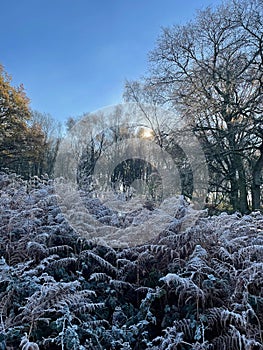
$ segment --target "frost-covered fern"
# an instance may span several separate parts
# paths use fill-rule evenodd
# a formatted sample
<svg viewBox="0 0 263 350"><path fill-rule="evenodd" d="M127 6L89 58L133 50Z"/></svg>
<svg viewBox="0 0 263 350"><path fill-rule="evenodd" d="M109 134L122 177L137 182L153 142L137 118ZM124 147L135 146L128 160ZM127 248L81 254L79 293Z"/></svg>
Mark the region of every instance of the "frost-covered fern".
<svg viewBox="0 0 263 350"><path fill-rule="evenodd" d="M182 350L199 349L220 350L224 349L253 350L262 350L263 326L263 216L258 212L242 217L238 214L229 215L225 213L212 217L199 216L192 227L185 227L183 222L187 222L188 208L177 208L174 201L165 204L171 220L161 227L159 235L137 245L116 248L98 237L85 237L74 231L62 214L51 182L29 185L14 175L0 174L0 286L0 349L42 349L46 350L93 349L132 349L139 350L175 349ZM134 207L129 213L118 216L122 223L116 221L117 203L115 199L116 210L109 210L106 204L88 197L87 202L90 212L90 222L86 229L93 234L98 233L103 237L108 234L109 229L139 231L140 223L147 227L147 218L157 214L158 208ZM78 202L74 209L77 215Z"/></svg>

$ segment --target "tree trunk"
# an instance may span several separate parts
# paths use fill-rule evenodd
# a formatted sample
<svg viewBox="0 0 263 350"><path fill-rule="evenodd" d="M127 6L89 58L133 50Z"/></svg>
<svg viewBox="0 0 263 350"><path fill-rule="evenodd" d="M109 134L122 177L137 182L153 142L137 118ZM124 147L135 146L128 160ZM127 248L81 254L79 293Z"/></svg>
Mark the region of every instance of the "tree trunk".
<svg viewBox="0 0 263 350"><path fill-rule="evenodd" d="M238 154L237 158L238 166L238 173L239 179L238 177L239 196L239 210L242 214L249 213L248 196L247 186L246 181L246 176L242 160L242 159Z"/></svg>
<svg viewBox="0 0 263 350"><path fill-rule="evenodd" d="M251 187L252 201L252 210L259 210L261 206L261 173L263 166L263 142L260 148L261 153L260 156L256 162L254 167L252 170L252 183Z"/></svg>
<svg viewBox="0 0 263 350"><path fill-rule="evenodd" d="M228 132L227 138L228 138L231 154L230 153L231 171L230 177L231 187L231 191L230 198L233 209L239 211L244 214L249 212L247 189L246 178L245 173L242 156L238 152L238 147L235 140L236 131L235 127L231 122L227 122Z"/></svg>
<svg viewBox="0 0 263 350"><path fill-rule="evenodd" d="M230 178L230 187L231 185L230 192L230 203L233 209L234 210L238 210L238 186L235 172Z"/></svg>

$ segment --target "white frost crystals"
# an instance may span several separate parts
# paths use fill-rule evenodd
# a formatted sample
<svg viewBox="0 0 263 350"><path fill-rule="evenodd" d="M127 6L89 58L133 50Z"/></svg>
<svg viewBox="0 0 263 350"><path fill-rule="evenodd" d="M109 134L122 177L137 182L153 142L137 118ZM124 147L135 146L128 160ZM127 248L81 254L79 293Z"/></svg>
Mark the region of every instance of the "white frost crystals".
<svg viewBox="0 0 263 350"><path fill-rule="evenodd" d="M189 214L183 223L184 230L191 227L195 222L204 203L205 196L207 191L208 175L205 159L202 149L194 135L181 123L175 114L163 109L151 106L139 106L133 103L127 103L119 105L107 107L85 116L73 127L61 143L55 166L56 192L60 199L60 206L63 214L70 224L78 233L86 238L98 238L115 247L133 246L145 243L157 237L174 219L180 207ZM191 199L191 205L186 209L185 205L181 206L182 199L180 195L187 193Z"/></svg>

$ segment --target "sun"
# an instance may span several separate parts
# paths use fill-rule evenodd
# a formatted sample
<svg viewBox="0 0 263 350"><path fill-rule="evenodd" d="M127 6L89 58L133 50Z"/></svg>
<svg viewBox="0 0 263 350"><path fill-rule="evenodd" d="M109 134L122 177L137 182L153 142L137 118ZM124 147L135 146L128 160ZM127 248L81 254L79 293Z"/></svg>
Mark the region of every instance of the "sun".
<svg viewBox="0 0 263 350"><path fill-rule="evenodd" d="M141 137L145 139L149 139L153 138L153 130L152 130L148 128L144 128L142 129L141 130Z"/></svg>

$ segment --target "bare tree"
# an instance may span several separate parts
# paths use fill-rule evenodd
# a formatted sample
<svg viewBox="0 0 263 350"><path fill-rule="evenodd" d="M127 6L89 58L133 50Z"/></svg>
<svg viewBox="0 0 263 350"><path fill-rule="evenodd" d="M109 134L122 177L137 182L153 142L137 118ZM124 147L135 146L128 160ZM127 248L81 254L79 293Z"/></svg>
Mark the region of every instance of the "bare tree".
<svg viewBox="0 0 263 350"><path fill-rule="evenodd" d="M233 0L214 9L210 8L198 12L196 18L187 24L163 29L162 33L157 42L157 46L150 54L151 69L150 75L145 82L149 89L158 89L158 102L167 103L178 111L200 138L206 150L208 161L212 175L211 189L227 193L232 209L247 212L249 208L248 198L250 193L253 197L253 208L258 207L260 192L260 173L262 169L262 135L258 131L262 125L263 37L263 1L255 0L234 1Z"/></svg>
<svg viewBox="0 0 263 350"><path fill-rule="evenodd" d="M52 174L58 150L59 145L62 137L61 124L53 118L50 114L46 113L42 113L38 111L32 111L31 116L30 124L34 127L39 127L43 134L42 156L39 160L39 170L40 174L45 173L49 175Z"/></svg>

